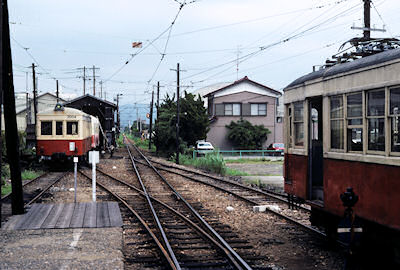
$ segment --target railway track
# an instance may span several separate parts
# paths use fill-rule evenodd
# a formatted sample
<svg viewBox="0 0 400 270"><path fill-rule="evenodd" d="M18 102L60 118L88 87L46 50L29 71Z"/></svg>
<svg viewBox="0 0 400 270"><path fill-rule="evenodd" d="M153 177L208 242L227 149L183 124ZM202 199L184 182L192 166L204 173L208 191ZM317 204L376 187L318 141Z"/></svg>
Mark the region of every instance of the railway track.
<svg viewBox="0 0 400 270"><path fill-rule="evenodd" d="M38 177L23 183L23 199L25 207L29 207L33 203L35 202L41 197L55 184L59 181L66 175L70 172L47 172L42 175ZM9 218L12 214L11 205L11 192L1 198L2 207L1 212L2 210L2 222Z"/></svg>
<svg viewBox="0 0 400 270"><path fill-rule="evenodd" d="M261 190L233 181L192 170L175 166L152 160L152 162L158 164L157 169L170 173L181 176L192 181L209 186L232 195L243 201L247 202L253 206L266 206L264 210L282 218L293 224L324 238L326 237L326 233L315 226L311 226L310 219L310 208L298 205L294 206L289 204L285 195L274 192ZM144 166L148 166L145 161L139 159L134 160Z"/></svg>
<svg viewBox="0 0 400 270"><path fill-rule="evenodd" d="M131 246L125 251L126 261L129 265L128 268L139 268L154 267L158 268L167 263L173 269L252 269L233 250L229 245L220 243L221 239L216 238L219 234L206 231L213 230L209 225L204 228L204 224L196 220L186 206L176 199L176 194L165 192L154 192L154 197L148 194L145 185L151 189L155 188L147 183L152 180L146 180L140 183L139 179L143 173L149 178L148 172L141 172L147 167L143 167L137 175L137 181L128 180L124 181L113 177L100 170L97 181L98 185L107 191L124 205L124 230L125 246ZM135 172L139 172L133 162ZM244 241L237 241L242 246ZM143 227L147 232L144 236ZM132 214L137 218L132 220ZM229 229L226 234L232 234ZM139 221L142 226L137 226ZM160 229L158 224L162 225ZM88 179L87 175L83 173Z"/></svg>

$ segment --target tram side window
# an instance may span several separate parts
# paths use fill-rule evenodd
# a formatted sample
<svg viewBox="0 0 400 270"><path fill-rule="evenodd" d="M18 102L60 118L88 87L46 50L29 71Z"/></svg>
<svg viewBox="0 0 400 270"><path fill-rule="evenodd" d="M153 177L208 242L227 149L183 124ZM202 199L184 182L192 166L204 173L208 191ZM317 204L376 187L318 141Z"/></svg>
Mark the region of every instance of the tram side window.
<svg viewBox="0 0 400 270"><path fill-rule="evenodd" d="M348 151L363 151L363 125L362 102L362 92L353 94L347 95L347 126L348 124L347 131L347 145Z"/></svg>
<svg viewBox="0 0 400 270"><path fill-rule="evenodd" d="M400 88L390 89L390 112L389 112L391 120L391 151L394 152L400 152Z"/></svg>
<svg viewBox="0 0 400 270"><path fill-rule="evenodd" d="M287 121L287 132L288 144L288 148L292 148L293 144L292 141L293 143L292 122L292 118L293 120L292 113L292 109L291 105L287 105L287 112L288 116Z"/></svg>
<svg viewBox="0 0 400 270"><path fill-rule="evenodd" d="M52 135L52 121L41 121L41 135Z"/></svg>
<svg viewBox="0 0 400 270"><path fill-rule="evenodd" d="M72 122L67 122L67 135L77 135L78 133L78 122L74 121Z"/></svg>
<svg viewBox="0 0 400 270"><path fill-rule="evenodd" d="M334 149L344 149L344 119L343 100L343 96L339 95L341 96L334 96L330 98L330 108L331 130L331 148Z"/></svg>
<svg viewBox="0 0 400 270"><path fill-rule="evenodd" d="M379 90L377 91L371 91L367 92L367 107L368 141L368 150L381 151L385 151L385 90Z"/></svg>
<svg viewBox="0 0 400 270"><path fill-rule="evenodd" d="M57 121L56 124L56 135L63 135L63 122L61 121Z"/></svg>
<svg viewBox="0 0 400 270"><path fill-rule="evenodd" d="M304 146L304 128L303 115L304 113L303 102L297 102L295 103L294 104L294 142L295 146Z"/></svg>

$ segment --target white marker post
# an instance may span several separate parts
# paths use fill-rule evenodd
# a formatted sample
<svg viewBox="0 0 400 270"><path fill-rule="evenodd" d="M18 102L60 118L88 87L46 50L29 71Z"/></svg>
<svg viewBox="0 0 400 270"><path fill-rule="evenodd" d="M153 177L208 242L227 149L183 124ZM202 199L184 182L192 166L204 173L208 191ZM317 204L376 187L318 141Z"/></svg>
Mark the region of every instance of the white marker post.
<svg viewBox="0 0 400 270"><path fill-rule="evenodd" d="M77 193L77 169L78 157L73 157L74 167L74 203L76 203Z"/></svg>
<svg viewBox="0 0 400 270"><path fill-rule="evenodd" d="M92 163L92 201L95 202L96 202L96 163L99 163L99 151L89 151L89 163Z"/></svg>

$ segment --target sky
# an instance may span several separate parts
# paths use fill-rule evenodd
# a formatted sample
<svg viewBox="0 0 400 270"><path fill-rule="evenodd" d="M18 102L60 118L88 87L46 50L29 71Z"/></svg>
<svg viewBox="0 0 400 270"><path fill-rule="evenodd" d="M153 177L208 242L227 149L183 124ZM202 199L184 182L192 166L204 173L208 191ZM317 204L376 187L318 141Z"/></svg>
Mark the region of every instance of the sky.
<svg viewBox="0 0 400 270"><path fill-rule="evenodd" d="M122 94L120 104L149 104L151 97L151 92L159 80L161 87L161 98L176 91L177 63L180 63L180 89L190 92L209 85L221 82L232 82L245 76L279 91L297 78L312 71L313 66L322 65L326 59L338 52L340 45L353 37L362 36L362 30L351 30L352 26L363 26L363 0L245 0L116 0L112 1L98 0L11 0L9 5L11 41L13 61L15 92L32 91L32 62L36 65L39 92L55 92L57 78L63 94L77 96L83 94L83 66L87 68L86 92L93 94L92 67L96 67L95 89L98 97L101 88L106 99L112 102L117 93ZM400 37L400 22L397 18L400 11L400 0L373 0L371 11L372 27L387 29L385 33L373 32L372 37ZM142 42L142 48L132 48L132 42Z"/></svg>

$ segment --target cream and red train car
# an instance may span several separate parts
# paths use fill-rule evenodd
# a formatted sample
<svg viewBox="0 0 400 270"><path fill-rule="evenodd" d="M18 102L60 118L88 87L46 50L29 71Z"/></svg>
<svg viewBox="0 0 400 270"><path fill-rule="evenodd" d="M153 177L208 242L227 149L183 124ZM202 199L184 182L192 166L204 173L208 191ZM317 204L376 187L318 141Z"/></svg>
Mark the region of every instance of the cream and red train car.
<svg viewBox="0 0 400 270"><path fill-rule="evenodd" d="M313 72L294 81L284 89L285 119L285 143L284 186L286 192L304 200L312 207L312 222L329 227L334 230L344 213L344 207L339 195L351 186L359 199L354 208L355 213L365 226L364 233L382 231L400 245L400 98L400 49L395 49Z"/></svg>
<svg viewBox="0 0 400 270"><path fill-rule="evenodd" d="M88 151L97 147L99 143L99 123L98 119L79 110L62 106L58 103L55 108L44 111L37 114L37 128L36 132L37 136L37 155L47 159L61 159L76 156L81 157L86 155Z"/></svg>

